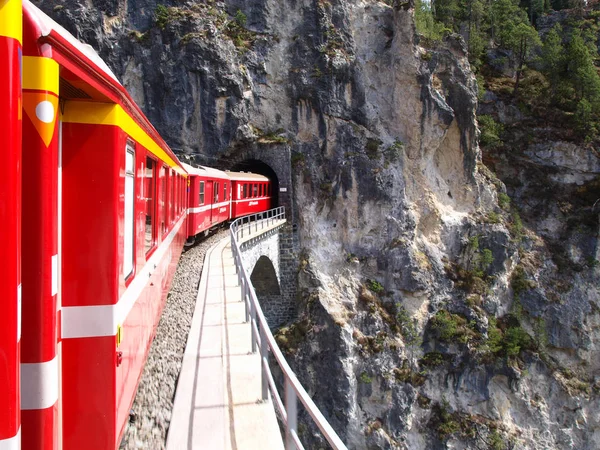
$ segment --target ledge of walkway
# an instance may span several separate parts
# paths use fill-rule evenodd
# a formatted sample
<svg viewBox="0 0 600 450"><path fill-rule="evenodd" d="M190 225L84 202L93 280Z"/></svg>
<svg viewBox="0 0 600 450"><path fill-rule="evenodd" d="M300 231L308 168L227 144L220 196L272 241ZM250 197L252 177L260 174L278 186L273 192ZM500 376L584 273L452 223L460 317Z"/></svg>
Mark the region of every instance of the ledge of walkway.
<svg viewBox="0 0 600 450"><path fill-rule="evenodd" d="M261 220L242 226L244 227L248 226L249 234L245 234L244 236L238 236L237 241L239 246L272 230L277 229L281 227L286 223L286 219L279 219L281 220L276 220L267 225L267 220ZM254 229L256 223L256 228Z"/></svg>
<svg viewBox="0 0 600 450"><path fill-rule="evenodd" d="M210 249L205 258L196 305L176 392L174 406L167 438L167 450L200 449L212 450L229 449L283 450L284 446L271 400L260 402L261 392L260 355L251 353L250 324L244 322L245 310L237 280L229 238L225 238Z"/></svg>

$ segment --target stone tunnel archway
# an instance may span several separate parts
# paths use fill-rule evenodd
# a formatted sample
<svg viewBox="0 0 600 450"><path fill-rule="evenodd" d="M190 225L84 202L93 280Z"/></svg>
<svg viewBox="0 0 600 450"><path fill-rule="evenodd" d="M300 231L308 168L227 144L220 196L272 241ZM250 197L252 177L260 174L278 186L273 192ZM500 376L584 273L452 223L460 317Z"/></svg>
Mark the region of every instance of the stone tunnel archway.
<svg viewBox="0 0 600 450"><path fill-rule="evenodd" d="M263 161L256 159L248 159L235 163L230 170L240 172L249 172L261 174L269 178L272 184L272 208L279 206L279 179L274 169Z"/></svg>
<svg viewBox="0 0 600 450"><path fill-rule="evenodd" d="M251 274L250 278L260 305L263 312L271 329L277 328L289 319L289 313L283 299L280 282L276 268L270 258L262 254L256 262Z"/></svg>

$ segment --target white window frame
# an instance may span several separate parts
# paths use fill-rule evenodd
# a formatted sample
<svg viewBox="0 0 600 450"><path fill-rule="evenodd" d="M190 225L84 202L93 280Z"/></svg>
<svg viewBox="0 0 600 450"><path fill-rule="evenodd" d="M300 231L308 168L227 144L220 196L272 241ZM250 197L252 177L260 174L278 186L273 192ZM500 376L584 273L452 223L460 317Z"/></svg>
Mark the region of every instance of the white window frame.
<svg viewBox="0 0 600 450"><path fill-rule="evenodd" d="M134 271L135 243L135 154L135 150L132 144L126 143L125 160L124 198L124 233L123 270L124 278L127 279Z"/></svg>

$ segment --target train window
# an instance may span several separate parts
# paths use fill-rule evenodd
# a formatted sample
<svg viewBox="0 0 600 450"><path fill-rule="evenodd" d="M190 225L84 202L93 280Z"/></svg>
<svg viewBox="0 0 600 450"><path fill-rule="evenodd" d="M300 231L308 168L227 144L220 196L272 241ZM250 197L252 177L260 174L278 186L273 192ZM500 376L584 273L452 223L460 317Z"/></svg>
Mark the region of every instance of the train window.
<svg viewBox="0 0 600 450"><path fill-rule="evenodd" d="M223 200L226 201L227 199L227 183L224 183L223 190Z"/></svg>
<svg viewBox="0 0 600 450"><path fill-rule="evenodd" d="M170 197L169 208L169 213L170 222L173 222L174 218L175 204L174 189L175 183L175 179L174 172L170 170L169 172L170 174L169 193L170 191L169 199Z"/></svg>
<svg viewBox="0 0 600 450"><path fill-rule="evenodd" d="M213 203L214 204L218 203L219 197L219 183L217 182L214 183L214 188L213 192L214 196Z"/></svg>
<svg viewBox="0 0 600 450"><path fill-rule="evenodd" d="M124 231L123 270L124 278L128 277L132 274L134 266L134 226L135 224L134 219L135 215L134 212L135 194L134 190L135 172L135 154L134 149L130 144L126 145L125 164L125 181L124 216Z"/></svg>
<svg viewBox="0 0 600 450"><path fill-rule="evenodd" d="M258 185L256 184L254 184L253 189L253 197L258 197Z"/></svg>
<svg viewBox="0 0 600 450"><path fill-rule="evenodd" d="M202 205L205 203L205 183L204 181L200 181L199 194L199 204Z"/></svg>
<svg viewBox="0 0 600 450"><path fill-rule="evenodd" d="M155 193L155 162L152 158L146 157L146 165L144 177L144 190L146 209L145 232L145 251L146 255L153 247L156 239L154 228L154 219L155 205L154 201Z"/></svg>
<svg viewBox="0 0 600 450"><path fill-rule="evenodd" d="M259 196L262 197L264 193L263 188L264 190L264 185L262 184L260 184L259 189Z"/></svg>
<svg viewBox="0 0 600 450"><path fill-rule="evenodd" d="M180 179L179 175L175 174L174 186L175 188L173 193L174 201L174 216L177 217L179 213L179 195Z"/></svg>
<svg viewBox="0 0 600 450"><path fill-rule="evenodd" d="M167 180L168 174L165 166L163 165L160 169L160 175L159 179L161 180L161 192L160 196L161 208L162 213L161 216L161 226L160 228L161 232L161 236L165 234L166 229L167 217Z"/></svg>
<svg viewBox="0 0 600 450"><path fill-rule="evenodd" d="M247 198L247 191L248 186L245 182L243 185L243 197L244 199Z"/></svg>

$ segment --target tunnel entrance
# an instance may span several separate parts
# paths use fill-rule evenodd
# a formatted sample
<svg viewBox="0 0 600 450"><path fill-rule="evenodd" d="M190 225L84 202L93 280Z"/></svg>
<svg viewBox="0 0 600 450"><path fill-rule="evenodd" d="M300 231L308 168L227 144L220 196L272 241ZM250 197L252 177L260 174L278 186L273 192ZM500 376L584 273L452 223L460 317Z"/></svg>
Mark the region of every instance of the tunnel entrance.
<svg viewBox="0 0 600 450"><path fill-rule="evenodd" d="M247 159L236 164L229 170L237 172L250 172L263 175L269 178L272 184L272 198L271 207L274 208L279 206L279 181L276 173L268 164L256 159Z"/></svg>

